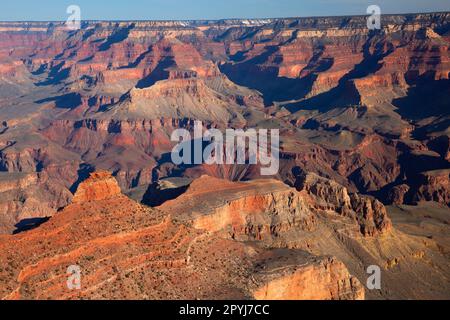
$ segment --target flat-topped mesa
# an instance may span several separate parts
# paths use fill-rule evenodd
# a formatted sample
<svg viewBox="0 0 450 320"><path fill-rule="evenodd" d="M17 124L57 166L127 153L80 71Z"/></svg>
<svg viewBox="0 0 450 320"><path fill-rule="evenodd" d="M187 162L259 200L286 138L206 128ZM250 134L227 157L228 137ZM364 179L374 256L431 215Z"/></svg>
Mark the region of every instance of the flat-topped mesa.
<svg viewBox="0 0 450 320"><path fill-rule="evenodd" d="M77 204L92 201L96 201L103 200L116 197L121 195L121 190L116 180L109 171L99 171L90 174L90 177L79 185L75 194L73 198L72 203Z"/></svg>
<svg viewBox="0 0 450 320"><path fill-rule="evenodd" d="M193 222L193 226L197 229L212 232L223 232L234 239L239 240L264 240L271 241L294 229L299 230L313 230L316 222L315 218L298 192L294 189L277 180L256 180L249 182L232 182L207 176L202 176L190 184L186 192L179 197L163 204L160 208L165 212L178 212L178 218Z"/></svg>

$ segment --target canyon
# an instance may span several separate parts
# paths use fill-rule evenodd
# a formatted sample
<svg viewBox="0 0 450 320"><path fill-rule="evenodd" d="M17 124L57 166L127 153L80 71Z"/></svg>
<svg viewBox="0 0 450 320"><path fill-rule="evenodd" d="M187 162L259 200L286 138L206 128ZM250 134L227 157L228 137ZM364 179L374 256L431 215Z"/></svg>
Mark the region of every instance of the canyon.
<svg viewBox="0 0 450 320"><path fill-rule="evenodd" d="M83 21L79 30L68 30L62 22L0 22L0 298L9 299L221 299L450 299L449 269L450 177L450 12L383 16L381 30L368 30L365 16L242 20L198 21ZM201 120L207 129L280 129L280 171L271 177L261 176L259 165L175 165L169 157L174 145L170 135L177 129L193 131L195 122ZM83 290L69 292L65 286L66 268L73 264L83 266ZM379 265L383 272L383 290L369 290L365 287L369 265Z"/></svg>

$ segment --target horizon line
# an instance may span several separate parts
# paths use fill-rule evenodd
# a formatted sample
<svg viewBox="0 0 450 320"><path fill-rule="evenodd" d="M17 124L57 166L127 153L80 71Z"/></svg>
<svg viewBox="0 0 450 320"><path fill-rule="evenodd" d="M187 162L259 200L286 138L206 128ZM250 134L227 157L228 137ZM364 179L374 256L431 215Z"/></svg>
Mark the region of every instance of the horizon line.
<svg viewBox="0 0 450 320"><path fill-rule="evenodd" d="M306 16L276 17L268 18L270 17L262 18L231 18L209 19L138 19L82 19L80 23L103 22L210 22L231 21L235 20L239 21L252 20L288 20L293 19L324 18L333 18L356 17L367 17L371 14L366 14L354 15L350 14L346 15L335 15L323 16L317 15ZM450 14L450 11L431 11L429 12L418 12L396 13L385 13L380 16L401 16L414 15L429 14L427 15L436 14ZM0 20L0 22L33 23L65 23L65 20Z"/></svg>

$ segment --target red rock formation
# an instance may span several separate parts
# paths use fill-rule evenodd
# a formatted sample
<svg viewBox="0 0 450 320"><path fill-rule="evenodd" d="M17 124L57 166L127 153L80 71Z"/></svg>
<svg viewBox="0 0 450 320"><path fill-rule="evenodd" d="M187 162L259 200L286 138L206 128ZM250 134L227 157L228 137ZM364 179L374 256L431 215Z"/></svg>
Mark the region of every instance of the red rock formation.
<svg viewBox="0 0 450 320"><path fill-rule="evenodd" d="M104 171L97 172L91 173L89 178L78 186L78 188L72 200L72 203L81 203L91 201L95 201L108 199L116 196L122 192L116 180L112 177L111 173Z"/></svg>
<svg viewBox="0 0 450 320"><path fill-rule="evenodd" d="M269 239L277 237L293 228L300 230L310 230L314 228L315 222L315 217L310 211L304 199L293 189L288 187L282 183L274 180L259 180L249 183L232 183L224 180L203 176L191 184L186 193L177 198L162 205L160 209L167 212L179 212L181 218L193 220L195 228L212 232L226 231L232 239ZM221 192L221 197L213 197L212 192Z"/></svg>
<svg viewBox="0 0 450 320"><path fill-rule="evenodd" d="M270 269L264 271L264 275L260 275L266 283L254 292L255 299L260 300L364 300L365 292L363 287L357 278L350 276L344 264L332 257L327 259L319 260L301 267L286 268L281 275L279 272L271 273Z"/></svg>

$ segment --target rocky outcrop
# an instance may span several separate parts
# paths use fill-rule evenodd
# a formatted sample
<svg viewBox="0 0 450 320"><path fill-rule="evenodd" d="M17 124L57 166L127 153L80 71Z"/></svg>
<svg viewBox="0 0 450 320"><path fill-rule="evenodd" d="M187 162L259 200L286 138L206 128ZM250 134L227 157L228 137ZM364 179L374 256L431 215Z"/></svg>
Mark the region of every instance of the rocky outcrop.
<svg viewBox="0 0 450 320"><path fill-rule="evenodd" d="M448 80L448 13L384 17L383 30L373 34L368 33L364 17L270 19L256 20L165 22L86 22L77 34L69 37L63 23L0 23L0 67L5 78L25 80L18 86L25 91L16 95L17 106L6 100L0 118L24 121L16 111L27 105L26 115L31 113L36 126L25 129L31 134L39 132L63 149L56 152L71 157L75 152L87 165L116 172L121 188L128 189L152 183L153 172L158 170L156 160L171 149L168 142L169 130L155 130L147 126L137 135L134 123L175 121L182 122L186 119L202 120L210 126L253 127L263 122L282 128L283 143L282 155L290 160L282 163L285 171L281 177L284 181L293 167L299 166L306 171L330 177L354 192L375 192L397 181L403 168L398 161L401 154L395 139L407 139L413 130L424 125L408 122L407 108L392 103L397 99L408 99L410 94L428 82L443 84ZM17 133L0 140L0 146L15 143L19 150L0 150L0 170L12 172L33 172L48 164L40 159L49 141L42 139L31 146L17 139ZM93 129L96 122L119 122L107 132ZM64 88L58 93L46 91L56 85ZM434 122L424 124L432 131L439 128ZM1 92L0 101L7 97L10 89ZM443 143L438 152L448 153ZM53 153L47 155L47 160L58 158ZM123 150L123 156L117 161L115 155ZM62 129L59 122L72 122ZM244 178L256 178L253 171ZM428 148L437 149L432 142Z"/></svg>
<svg viewBox="0 0 450 320"><path fill-rule="evenodd" d="M311 204L312 208L322 210L330 210L344 216L349 217L356 221L359 225L362 234L368 236L372 236L390 231L392 225L385 208L383 204L374 198L357 194L349 194L347 189L333 181L325 178L320 177L311 173L302 175L297 179L296 186L299 191L305 191L315 199Z"/></svg>
<svg viewBox="0 0 450 320"><path fill-rule="evenodd" d="M411 203L416 203L422 201L433 201L444 204L450 207L450 169L445 170L440 170L425 172L416 177L413 184L411 189L408 194Z"/></svg>
<svg viewBox="0 0 450 320"><path fill-rule="evenodd" d="M353 215L353 211L360 226L361 233L366 236L372 236L389 232L392 228L392 224L385 207L380 201L372 197L357 195L359 194L354 194L350 195L351 201L350 213L346 208L343 215Z"/></svg>
<svg viewBox="0 0 450 320"><path fill-rule="evenodd" d="M92 201L97 201L112 198L120 194L121 194L121 190L115 178L109 172L103 171L91 173L89 178L83 182L79 184L76 192L72 200L72 203L82 203Z"/></svg>
<svg viewBox="0 0 450 320"><path fill-rule="evenodd" d="M410 187L406 184L401 184L403 185L399 185L392 188L388 191L387 199L387 203L391 204L400 205L404 204L406 199L405 198L410 189Z"/></svg>
<svg viewBox="0 0 450 320"><path fill-rule="evenodd" d="M364 288L356 277L351 276L343 263L334 258L317 259L316 257L315 261L307 263L302 267L295 266L286 268L281 271L274 272L270 269L270 265L264 267L263 271L257 273L257 280L266 283L254 291L254 297L258 300L364 300L365 296L365 292Z"/></svg>
<svg viewBox="0 0 450 320"><path fill-rule="evenodd" d="M32 185L36 184L38 181L38 174L16 174L0 173L0 193L8 192L19 189L25 189Z"/></svg>

